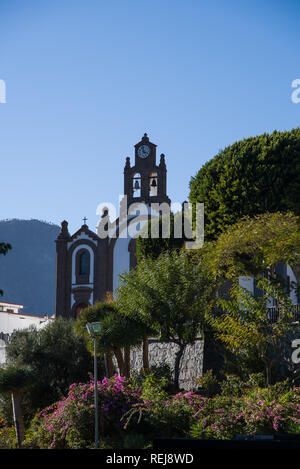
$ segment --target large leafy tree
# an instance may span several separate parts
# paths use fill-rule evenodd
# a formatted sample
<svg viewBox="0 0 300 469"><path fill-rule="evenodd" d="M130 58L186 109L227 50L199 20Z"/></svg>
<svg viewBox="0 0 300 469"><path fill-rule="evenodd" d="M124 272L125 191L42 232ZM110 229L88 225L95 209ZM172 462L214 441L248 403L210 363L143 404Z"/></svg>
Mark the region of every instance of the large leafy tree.
<svg viewBox="0 0 300 469"><path fill-rule="evenodd" d="M117 361L120 374L130 377L130 346L141 345L144 335L152 331L148 328L136 318L132 318L121 313L115 300L108 302L100 302L81 311L79 316L75 323L75 327L77 334L84 338L90 351L93 352L93 341L87 332L86 325L89 322L101 322L102 326L102 331L97 338L99 352L101 357L106 353L108 368L108 372L110 376L113 374L113 367L112 354L114 354Z"/></svg>
<svg viewBox="0 0 300 469"><path fill-rule="evenodd" d="M290 367L291 346L296 328L294 308L287 294L285 294L281 286L270 283L266 278L259 282L260 288L264 291L264 295L258 298L248 291L238 285L234 285L231 291L231 300L220 298L219 303L222 309L220 313L212 312L207 313L207 319L216 331L219 339L236 355L242 357L255 355L257 360L261 362L265 368L266 384L268 386L277 366L286 364ZM272 316L267 310L270 297L277 301L277 312Z"/></svg>
<svg viewBox="0 0 300 469"><path fill-rule="evenodd" d="M136 318L146 326L153 328L160 339L170 341L177 345L177 349L174 366L174 384L178 388L181 359L187 344L193 344L197 336L204 325L204 314L208 307L209 289L208 278L202 266L197 262L192 262L184 251L172 251L163 253L156 259L148 257L141 260L135 270L121 275L121 281L118 291L118 304L121 311L129 317Z"/></svg>
<svg viewBox="0 0 300 469"><path fill-rule="evenodd" d="M300 127L290 131L282 132L275 131L270 135L266 133L262 135L245 139L227 147L204 165L190 181L190 202L203 202L205 206L205 236L207 240L214 239L230 225L236 222L246 215L252 217L266 212L289 211L300 212Z"/></svg>
<svg viewBox="0 0 300 469"><path fill-rule="evenodd" d="M92 357L87 349L83 339L78 337L75 333L73 325L73 321L60 318L58 318L40 330L32 328L21 330L17 330L12 334L6 350L9 363L16 364L20 366L30 366L36 376L35 384L27 391L23 392L24 409L25 419L29 418L38 410L56 401L63 396L67 392L69 385L75 382L88 380L89 374L93 369L93 362Z"/></svg>
<svg viewBox="0 0 300 469"><path fill-rule="evenodd" d="M190 256L205 265L211 277L211 281L218 291L218 295L229 295L230 286L237 285L240 276L250 276L254 278L257 292L262 294L257 286L257 282L263 277L273 281L281 281L282 287L288 287L281 275L279 267L280 263L290 264L293 269L299 284L300 274L299 264L300 240L299 218L290 212L286 213L277 212L258 215L252 218L245 217L235 224L227 228L225 232L220 235L216 241L207 242L201 250L188 252ZM212 368L216 371L221 369L231 367L230 363L237 362L236 357L232 352L225 350L215 334L214 329L207 328L205 337L204 370ZM245 359L245 364L259 365L258 361L250 358L250 352ZM297 290L297 285L291 284L289 287ZM215 304L214 310L218 311L219 307ZM241 362L241 354L237 361Z"/></svg>
<svg viewBox="0 0 300 469"><path fill-rule="evenodd" d="M220 235L217 241L208 243L205 245L204 249L191 255L199 257L205 262L213 278L219 281L223 282L227 279L233 280L243 275L251 275L255 277L259 277L263 274L274 278L276 265L282 262L289 264L293 267L295 273L299 278L300 248L300 222L299 217L290 212L286 213L277 212L258 215L252 218L246 217L232 226L228 227L226 231Z"/></svg>

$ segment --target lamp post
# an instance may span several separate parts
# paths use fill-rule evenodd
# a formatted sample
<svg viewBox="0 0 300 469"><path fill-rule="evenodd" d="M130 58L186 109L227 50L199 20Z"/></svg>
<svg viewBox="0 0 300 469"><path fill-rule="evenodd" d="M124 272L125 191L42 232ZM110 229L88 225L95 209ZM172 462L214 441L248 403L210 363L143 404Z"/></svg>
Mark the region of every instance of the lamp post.
<svg viewBox="0 0 300 469"><path fill-rule="evenodd" d="M93 338L94 342L94 396L95 418L95 448L98 449L99 447L99 427L98 408L98 404L97 381L98 380L97 373L97 335L102 332L102 327L101 322L92 322L86 324L89 335Z"/></svg>

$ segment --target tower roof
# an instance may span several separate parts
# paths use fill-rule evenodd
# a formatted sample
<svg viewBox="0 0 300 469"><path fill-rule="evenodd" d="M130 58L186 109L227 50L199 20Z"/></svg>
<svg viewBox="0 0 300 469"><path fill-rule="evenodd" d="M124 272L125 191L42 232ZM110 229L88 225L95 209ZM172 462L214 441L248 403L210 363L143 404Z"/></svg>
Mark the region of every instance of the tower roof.
<svg viewBox="0 0 300 469"><path fill-rule="evenodd" d="M138 143L134 145L136 147L140 145L142 143L147 143L153 146L157 147L158 146L150 141L148 136L147 133L144 133L144 135Z"/></svg>

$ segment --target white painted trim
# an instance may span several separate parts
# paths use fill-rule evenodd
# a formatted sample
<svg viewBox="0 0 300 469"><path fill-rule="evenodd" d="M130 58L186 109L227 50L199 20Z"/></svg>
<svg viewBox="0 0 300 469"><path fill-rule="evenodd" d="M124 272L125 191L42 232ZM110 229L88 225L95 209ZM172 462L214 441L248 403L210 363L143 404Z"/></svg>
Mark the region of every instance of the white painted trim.
<svg viewBox="0 0 300 469"><path fill-rule="evenodd" d="M75 237L72 241L68 242L68 249L77 241L82 239L83 240L88 240L92 242L93 242L93 244L97 245L97 243L93 238L89 236L85 233L81 233L81 234Z"/></svg>
<svg viewBox="0 0 300 469"><path fill-rule="evenodd" d="M81 244L75 248L72 254L72 284L76 284L76 255L79 250L84 249L88 250L90 254L90 269L89 282L90 284L94 284L94 253L92 249L89 245L85 244Z"/></svg>

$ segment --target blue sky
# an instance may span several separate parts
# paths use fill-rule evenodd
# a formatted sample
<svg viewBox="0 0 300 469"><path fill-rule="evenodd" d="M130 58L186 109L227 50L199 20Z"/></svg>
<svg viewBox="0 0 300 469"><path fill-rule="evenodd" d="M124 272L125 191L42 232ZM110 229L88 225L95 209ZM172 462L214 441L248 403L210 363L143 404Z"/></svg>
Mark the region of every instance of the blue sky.
<svg viewBox="0 0 300 469"><path fill-rule="evenodd" d="M43 0L0 0L0 79L5 80L7 89L6 104L0 104L1 206L0 218L34 218L59 223L66 218L69 222L71 231L77 230L87 215L89 227L94 230L97 222L96 209L98 203L106 201L116 203L123 190L123 169L126 156L133 156L133 146L146 131L158 146L158 154L165 153L168 172L168 194L174 202L187 199L190 179L202 165L221 149L237 140L253 135L298 127L300 122L300 106L291 102L291 82L300 76L299 22L300 1L276 1L125 0Z"/></svg>

